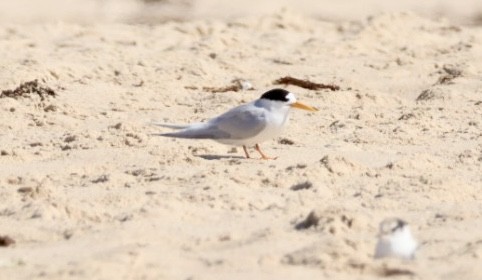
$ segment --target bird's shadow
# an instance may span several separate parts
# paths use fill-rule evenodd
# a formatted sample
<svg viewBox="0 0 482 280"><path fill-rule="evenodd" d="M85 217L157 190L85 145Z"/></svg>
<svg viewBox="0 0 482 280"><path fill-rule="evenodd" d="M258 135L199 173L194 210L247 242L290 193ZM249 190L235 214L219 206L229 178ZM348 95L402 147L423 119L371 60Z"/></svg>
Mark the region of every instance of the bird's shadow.
<svg viewBox="0 0 482 280"><path fill-rule="evenodd" d="M230 159L244 159L244 157L240 156L221 155L220 155L205 154L201 155L196 155L196 156L206 160L213 160Z"/></svg>

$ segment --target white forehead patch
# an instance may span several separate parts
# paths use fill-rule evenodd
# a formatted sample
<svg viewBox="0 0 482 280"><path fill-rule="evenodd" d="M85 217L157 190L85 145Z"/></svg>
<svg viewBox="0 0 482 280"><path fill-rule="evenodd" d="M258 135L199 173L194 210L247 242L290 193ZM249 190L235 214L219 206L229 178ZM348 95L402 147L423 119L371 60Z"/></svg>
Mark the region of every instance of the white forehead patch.
<svg viewBox="0 0 482 280"><path fill-rule="evenodd" d="M287 103L288 101L288 104L291 104L296 102L297 101L295 95L291 92L289 92L286 96L287 100L288 99Z"/></svg>

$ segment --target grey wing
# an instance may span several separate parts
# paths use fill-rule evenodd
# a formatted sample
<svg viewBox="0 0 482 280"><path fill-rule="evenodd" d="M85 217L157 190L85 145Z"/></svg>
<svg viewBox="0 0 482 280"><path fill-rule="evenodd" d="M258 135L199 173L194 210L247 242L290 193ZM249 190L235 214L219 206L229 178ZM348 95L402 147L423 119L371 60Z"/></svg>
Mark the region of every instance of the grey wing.
<svg viewBox="0 0 482 280"><path fill-rule="evenodd" d="M229 135L229 139L241 140L253 137L260 133L266 126L266 117L264 109L256 107L255 108L251 103L239 106L213 119L209 122L210 126L217 131L222 132L220 133Z"/></svg>
<svg viewBox="0 0 482 280"><path fill-rule="evenodd" d="M266 126L266 118L264 110L251 104L245 104L232 109L229 111L205 123L198 123L190 125L179 131L170 133L156 134L153 135L161 136L192 139L211 139L216 140L227 139L240 140L253 137L260 133ZM169 125L166 127L177 128L177 129L182 128L181 126L173 126Z"/></svg>

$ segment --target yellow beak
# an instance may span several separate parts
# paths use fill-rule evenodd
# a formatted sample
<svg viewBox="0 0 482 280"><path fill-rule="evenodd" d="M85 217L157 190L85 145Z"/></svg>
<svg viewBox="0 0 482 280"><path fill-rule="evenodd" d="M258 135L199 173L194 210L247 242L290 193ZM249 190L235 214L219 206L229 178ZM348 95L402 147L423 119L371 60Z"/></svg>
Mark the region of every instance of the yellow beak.
<svg viewBox="0 0 482 280"><path fill-rule="evenodd" d="M319 110L315 108L304 104L299 102L294 102L296 103L291 104L291 107L305 110L312 111L317 111Z"/></svg>

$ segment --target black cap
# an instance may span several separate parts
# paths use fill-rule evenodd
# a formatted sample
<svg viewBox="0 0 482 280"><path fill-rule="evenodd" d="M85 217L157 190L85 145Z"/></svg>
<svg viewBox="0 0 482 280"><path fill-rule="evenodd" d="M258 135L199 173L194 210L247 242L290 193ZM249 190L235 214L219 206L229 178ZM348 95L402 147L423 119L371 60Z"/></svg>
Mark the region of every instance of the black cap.
<svg viewBox="0 0 482 280"><path fill-rule="evenodd" d="M283 89L273 89L264 93L260 98L261 99L265 99L274 101L278 101L287 102L288 100L287 96L289 93L289 92Z"/></svg>
<svg viewBox="0 0 482 280"><path fill-rule="evenodd" d="M401 229L407 225L408 224L404 221L400 219L396 219L396 225L393 229L392 231L394 232L395 231L399 229Z"/></svg>

